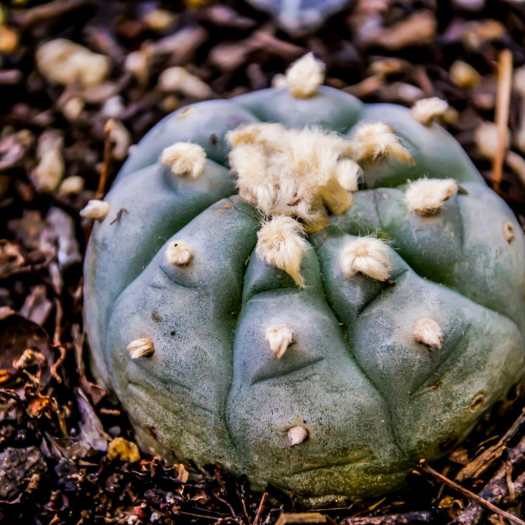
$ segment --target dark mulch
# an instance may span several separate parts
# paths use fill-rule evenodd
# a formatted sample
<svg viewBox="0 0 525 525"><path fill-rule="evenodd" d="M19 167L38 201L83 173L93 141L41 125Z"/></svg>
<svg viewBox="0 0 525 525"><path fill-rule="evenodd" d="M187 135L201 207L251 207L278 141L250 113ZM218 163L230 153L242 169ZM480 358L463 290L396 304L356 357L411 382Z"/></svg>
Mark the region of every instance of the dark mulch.
<svg viewBox="0 0 525 525"><path fill-rule="evenodd" d="M144 455L136 462L108 459L107 442L119 435L132 443L134 436L124 413L89 376L82 325L81 261L90 227L77 216L85 202L108 187L128 149L166 113L200 96L198 92L164 92L158 85L159 74L169 66L182 65L205 82L215 97L223 97L270 85L274 76L307 50L312 50L327 63L328 83L371 101L390 101L410 105L418 98L436 95L447 99L454 110L448 115L447 126L469 152L490 183L494 140L483 133L495 118L497 61L502 48L512 50L515 71L525 63L525 6L522 2L477 0L433 1L361 0L328 21L317 34L293 39L277 29L268 18L240 0L199 6L208 2L56 0L48 3L13 0L0 6L0 154L0 519L1 523L71 524L104 523L230 523L263 525L276 522L283 511L280 524L314 522L358 524L437 523L501 523L503 509L520 516L525 487L525 433L521 413L524 402L519 392L485 416L467 442L433 468L424 464L410 476L407 492L376 500L305 512L300 503L272 489L262 495L250 491L247 484L213 467L205 471L186 468ZM36 69L35 52L40 43L56 36L71 39L111 58L109 81L95 88L53 84ZM504 158L504 177L499 191L519 215L525 212L525 137L518 136L525 109L519 89L514 89L510 104L511 148ZM482 513L476 494L498 506ZM113 133L104 132L107 119L113 118ZM477 73L455 64L459 60L471 65ZM450 479L461 487L450 487Z"/></svg>

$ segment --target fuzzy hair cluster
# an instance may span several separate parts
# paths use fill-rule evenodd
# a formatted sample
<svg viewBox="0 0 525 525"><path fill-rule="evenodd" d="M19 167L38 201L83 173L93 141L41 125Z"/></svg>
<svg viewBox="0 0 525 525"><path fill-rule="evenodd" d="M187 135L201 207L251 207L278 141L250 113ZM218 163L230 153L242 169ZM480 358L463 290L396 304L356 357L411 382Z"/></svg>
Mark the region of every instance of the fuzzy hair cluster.
<svg viewBox="0 0 525 525"><path fill-rule="evenodd" d="M389 253L388 245L379 239L371 237L365 237L348 241L341 250L340 261L341 270L346 278L351 278L358 274L364 275L381 282L385 282L389 279L392 269Z"/></svg>
<svg viewBox="0 0 525 525"><path fill-rule="evenodd" d="M175 240L169 244L166 250L165 255L166 262L170 265L175 266L184 266L188 265L191 261L193 257L193 252L189 244L184 241L180 240Z"/></svg>
<svg viewBox="0 0 525 525"><path fill-rule="evenodd" d="M359 124L352 135L351 146L350 150L352 158L358 162L374 162L384 158L391 158L400 162L411 164L415 162L412 156L393 131L391 127L384 123L376 122Z"/></svg>
<svg viewBox="0 0 525 525"><path fill-rule="evenodd" d="M162 152L160 161L164 165L170 168L171 172L175 175L180 176L188 176L192 178L197 178L203 173L206 162L206 154L202 146L194 143L186 142L179 142L165 148Z"/></svg>
<svg viewBox="0 0 525 525"><path fill-rule="evenodd" d="M456 181L452 179L418 179L409 185L405 193L405 199L407 207L410 212L416 213L422 216L428 216L437 214L441 209L446 201L455 195L458 191L458 186Z"/></svg>
<svg viewBox="0 0 525 525"><path fill-rule="evenodd" d="M304 254L307 249L308 245L304 237L304 232L302 226L295 220L289 217L283 216L277 216L264 223L258 233L256 249L256 254L268 264L284 271L289 274L298 286L305 287L304 279L301 274L301 265Z"/></svg>
<svg viewBox="0 0 525 525"><path fill-rule="evenodd" d="M313 128L287 129L280 124L262 123L245 126L229 133L227 137L232 147L229 158L231 167L236 174L240 197L259 209L267 216L282 215L300 218L309 232L321 230L328 224L328 212L340 214L348 210L352 203L351 191L356 191L362 168L348 156L350 141L336 134Z"/></svg>
<svg viewBox="0 0 525 525"><path fill-rule="evenodd" d="M325 73L325 67L324 63L316 59L312 53L308 53L298 60L293 63L288 69L285 76L285 84L288 88L292 96L296 98L309 98L313 96L317 93L319 88L324 81Z"/></svg>
<svg viewBox="0 0 525 525"><path fill-rule="evenodd" d="M437 119L441 118L445 114L449 107L448 103L444 100L437 97L432 97L430 98L420 99L414 104L411 111L414 118L423 125L428 126L432 124Z"/></svg>

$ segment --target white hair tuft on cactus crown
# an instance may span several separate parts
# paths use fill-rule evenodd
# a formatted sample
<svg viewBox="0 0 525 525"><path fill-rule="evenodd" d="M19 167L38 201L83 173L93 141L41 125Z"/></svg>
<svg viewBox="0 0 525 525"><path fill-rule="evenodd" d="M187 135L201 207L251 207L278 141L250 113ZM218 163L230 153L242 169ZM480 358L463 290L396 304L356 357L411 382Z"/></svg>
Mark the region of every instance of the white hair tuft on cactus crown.
<svg viewBox="0 0 525 525"><path fill-rule="evenodd" d="M298 286L304 287L304 280L301 274L301 265L303 257L308 245L303 236L304 231L301 225L292 218L283 216L277 216L264 223L258 233L258 238L256 248L257 255L268 264L284 271L289 274Z"/></svg>
<svg viewBox="0 0 525 525"><path fill-rule="evenodd" d="M352 160L344 157L350 149L350 141L333 133L314 128L288 129L279 124L252 124L236 129L228 134L227 138L232 146L229 156L230 165L237 178L237 184L241 198L260 210L267 216L283 215L301 218L305 223L307 231L317 231L328 224L327 209L332 213L341 214L348 210L352 203L351 189L357 189L357 180L361 172L360 167Z"/></svg>
<svg viewBox="0 0 525 525"><path fill-rule="evenodd" d="M352 134L350 146L352 158L358 162L373 162L385 158L389 158L401 162L413 164L414 160L409 151L403 146L394 132L388 125L380 122L366 123L358 125Z"/></svg>

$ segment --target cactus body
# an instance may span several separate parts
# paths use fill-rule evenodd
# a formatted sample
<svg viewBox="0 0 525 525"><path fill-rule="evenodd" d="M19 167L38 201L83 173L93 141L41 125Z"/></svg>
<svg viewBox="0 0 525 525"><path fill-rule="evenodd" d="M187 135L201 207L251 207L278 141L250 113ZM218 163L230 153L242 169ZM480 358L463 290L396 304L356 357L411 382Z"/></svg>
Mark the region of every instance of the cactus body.
<svg viewBox="0 0 525 525"><path fill-rule="evenodd" d="M503 397L521 378L524 366L525 292L525 240L519 224L506 204L486 185L460 146L438 124L421 125L406 108L385 104L366 105L345 93L324 87L308 99L293 98L285 89L259 91L227 101L211 101L195 104L171 114L149 132L131 155L106 199L110 206L108 216L95 224L85 264L85 318L96 376L117 394L132 419L141 447L164 455L206 463L221 463L234 471L247 474L256 487L268 483L307 496L374 496L397 488L419 458L438 458L467 435L484 411ZM412 162L389 157L362 161L363 190L354 193L350 207L329 215L326 226L301 238L296 247L301 255L300 280L264 259L256 249L261 223L260 213L238 195L228 164L227 132L262 121L297 129L314 126L351 138L362 124L380 122L387 125ZM198 144L207 155L199 176L177 176L161 159L163 150L177 143ZM431 206L406 201L411 182L423 179L450 179Z"/></svg>

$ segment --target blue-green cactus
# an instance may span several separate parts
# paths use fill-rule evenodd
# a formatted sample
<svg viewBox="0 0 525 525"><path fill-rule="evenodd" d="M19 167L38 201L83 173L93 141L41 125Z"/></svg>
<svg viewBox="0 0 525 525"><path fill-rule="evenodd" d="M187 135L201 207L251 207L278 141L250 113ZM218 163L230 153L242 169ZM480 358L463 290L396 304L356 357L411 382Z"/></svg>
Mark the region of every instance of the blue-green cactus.
<svg viewBox="0 0 525 525"><path fill-rule="evenodd" d="M116 393L129 414L143 449L201 464L217 462L248 476L256 487L269 483L305 496L371 496L397 488L419 458L438 458L468 434L483 412L520 380L524 369L525 289L525 239L512 211L485 183L455 139L428 118L415 119L409 109L387 104L366 105L348 94L323 86L297 98L287 89L263 90L229 100L207 101L183 108L161 121L136 147L105 200L109 205L93 229L85 265L85 318L96 376ZM294 140L313 144L304 156L336 148L335 161L342 175L316 186L307 175L295 186L297 198L282 202L285 172L294 177L299 148ZM270 175L279 181L267 188L276 197L266 206L259 190ZM343 178L354 168L363 170L360 192ZM254 171L257 158L267 170L260 181ZM293 167L278 163L294 157ZM260 122L282 124L271 127L257 126Z"/></svg>

